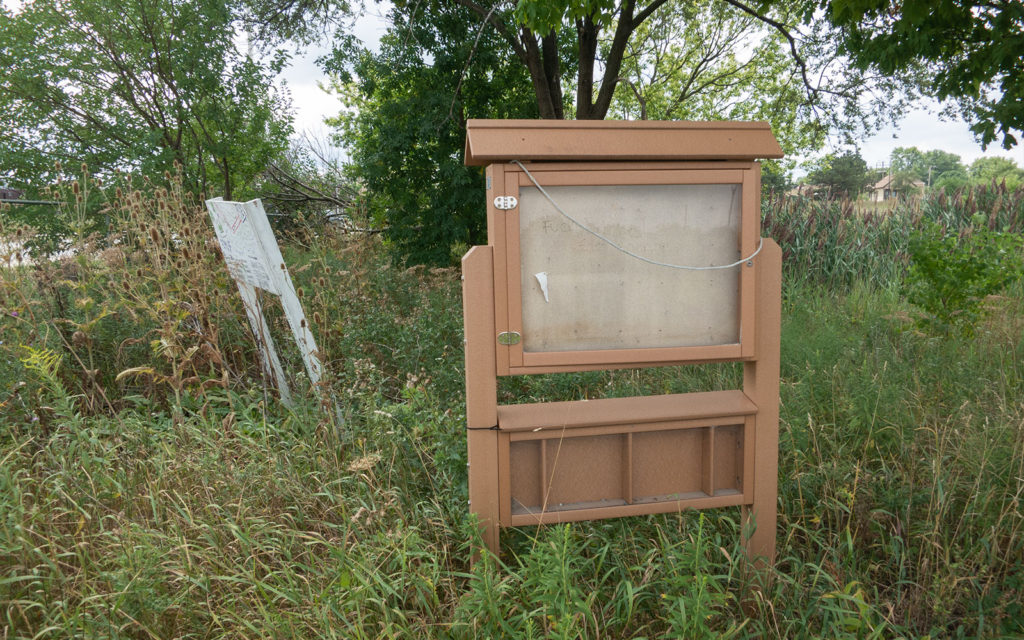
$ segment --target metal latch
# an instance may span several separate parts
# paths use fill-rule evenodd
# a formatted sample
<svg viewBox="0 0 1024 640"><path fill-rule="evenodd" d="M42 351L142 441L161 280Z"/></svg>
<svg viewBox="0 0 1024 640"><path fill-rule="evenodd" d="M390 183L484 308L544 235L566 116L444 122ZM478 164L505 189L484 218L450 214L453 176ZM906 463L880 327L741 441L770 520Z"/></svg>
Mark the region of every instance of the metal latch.
<svg viewBox="0 0 1024 640"><path fill-rule="evenodd" d="M513 196L499 196L494 198L494 205L496 209L507 211L516 208L517 204L517 199Z"/></svg>
<svg viewBox="0 0 1024 640"><path fill-rule="evenodd" d="M517 332L503 332L498 334L497 340L500 345L507 346L517 345L521 339L521 334Z"/></svg>

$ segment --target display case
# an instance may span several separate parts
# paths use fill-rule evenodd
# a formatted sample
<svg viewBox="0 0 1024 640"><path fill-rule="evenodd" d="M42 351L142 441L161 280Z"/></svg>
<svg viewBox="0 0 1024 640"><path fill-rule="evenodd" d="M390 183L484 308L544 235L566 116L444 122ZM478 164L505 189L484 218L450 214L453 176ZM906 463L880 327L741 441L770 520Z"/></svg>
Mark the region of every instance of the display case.
<svg viewBox="0 0 1024 640"><path fill-rule="evenodd" d="M463 260L471 510L480 516L488 546L497 552L499 528L714 507L741 507L750 526L746 540L752 556L773 557L777 452L779 285L781 256L776 244L760 237L760 158L782 156L777 143L765 123L470 121L468 125L466 163L486 166L488 246L474 247ZM496 376L727 361L744 362L743 389L657 396L497 406Z"/></svg>

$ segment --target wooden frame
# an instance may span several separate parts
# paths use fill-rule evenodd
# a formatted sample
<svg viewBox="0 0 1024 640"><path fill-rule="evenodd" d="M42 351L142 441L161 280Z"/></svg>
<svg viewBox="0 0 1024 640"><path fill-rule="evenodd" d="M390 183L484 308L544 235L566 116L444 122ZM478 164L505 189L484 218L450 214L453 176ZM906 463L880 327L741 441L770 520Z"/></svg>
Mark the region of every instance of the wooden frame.
<svg viewBox="0 0 1024 640"><path fill-rule="evenodd" d="M755 264L757 351L744 365L744 389L662 396L498 406L496 399L497 365L494 348L494 305L500 298L494 295L494 247L474 246L463 259L470 506L483 528L485 545L493 552L499 552L499 528L721 507L738 506L743 508L744 536L750 558L774 559L777 482L779 335L781 300L781 248L768 238ZM619 502L542 509L538 512L514 511L512 443L617 436L631 440L639 434L662 431L707 430L711 433L721 427L739 427L736 439L744 454L730 463L712 443L690 450L679 449L680 458L702 460L702 474L739 466L743 469L739 487L720 491L715 480L705 480L700 490L658 500L637 501L628 495ZM562 459L563 468L593 465L585 453ZM629 455L629 445L624 445L623 456Z"/></svg>
<svg viewBox="0 0 1024 640"><path fill-rule="evenodd" d="M497 554L501 528L706 508L741 507L746 552L752 560L774 561L777 488L779 333L781 301L781 250L771 239L759 239L760 169L754 158L782 156L765 123L659 123L470 121L466 164L489 164L486 169L488 246L473 247L463 259L470 509L479 519L486 547ZM740 256L758 255L736 266L738 341L724 344L538 351L523 350L523 344L500 344L499 333L522 332L520 213L504 196L521 197L521 188L534 183L514 160L521 160L541 186L736 184L742 190L736 246ZM498 406L496 376L616 368L658 366L739 360L744 363L743 389L660 396Z"/></svg>
<svg viewBox="0 0 1024 640"><path fill-rule="evenodd" d="M749 256L757 250L760 224L759 198L760 166L753 162L730 162L726 163L538 163L527 166L530 173L542 186L667 185L705 185L728 184L739 185L742 190L740 232L737 242L740 255ZM496 344L499 375L575 371L582 367L600 369L749 359L754 351L754 281L752 268L739 268L739 342L733 344L632 349L558 351L531 353L525 352L523 343L508 345ZM488 166L488 243L495 248L496 332L521 333L523 326L519 272L520 232L519 207L504 212L495 207L494 198L500 196L520 197L520 187L533 185L532 181L519 166L512 164Z"/></svg>
<svg viewBox="0 0 1024 640"><path fill-rule="evenodd" d="M766 122L595 121L529 120L485 120L471 119L467 122L466 165L479 166L508 161L513 158L539 161L626 160L633 162L651 160L660 161L683 160L752 160L756 158L781 158L784 154Z"/></svg>

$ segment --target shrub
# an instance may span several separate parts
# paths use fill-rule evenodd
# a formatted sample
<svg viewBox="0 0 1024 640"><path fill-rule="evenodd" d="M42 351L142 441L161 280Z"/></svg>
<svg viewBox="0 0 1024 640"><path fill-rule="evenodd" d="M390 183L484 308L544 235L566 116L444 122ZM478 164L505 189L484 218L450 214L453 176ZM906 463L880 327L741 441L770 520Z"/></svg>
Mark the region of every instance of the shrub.
<svg viewBox="0 0 1024 640"><path fill-rule="evenodd" d="M985 297L996 293L1021 276L1024 261L1021 254L1022 238L1019 234L996 232L984 228L956 234L934 222L925 222L920 229L912 232L909 240L910 264L906 285L908 300L924 311L917 319L918 327L943 334L955 333L966 336L973 334L977 323L985 313Z"/></svg>

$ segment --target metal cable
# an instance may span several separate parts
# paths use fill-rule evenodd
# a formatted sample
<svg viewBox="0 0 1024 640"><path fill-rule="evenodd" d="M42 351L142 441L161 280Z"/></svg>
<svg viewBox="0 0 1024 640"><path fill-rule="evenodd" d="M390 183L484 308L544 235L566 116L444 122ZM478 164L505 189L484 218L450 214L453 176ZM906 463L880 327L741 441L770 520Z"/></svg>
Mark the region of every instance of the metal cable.
<svg viewBox="0 0 1024 640"><path fill-rule="evenodd" d="M634 258L653 265L674 269L698 271L727 269L735 267L750 261L759 254L763 247L763 238L760 239L757 249L751 254L732 263L723 265L698 266L680 265L662 262L637 254L623 247L596 231L591 229L563 210L519 160L512 160L520 168L534 185L555 209L559 213L583 230L599 239L617 250Z"/></svg>

